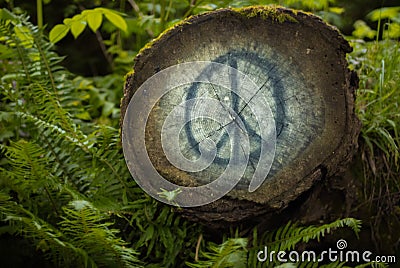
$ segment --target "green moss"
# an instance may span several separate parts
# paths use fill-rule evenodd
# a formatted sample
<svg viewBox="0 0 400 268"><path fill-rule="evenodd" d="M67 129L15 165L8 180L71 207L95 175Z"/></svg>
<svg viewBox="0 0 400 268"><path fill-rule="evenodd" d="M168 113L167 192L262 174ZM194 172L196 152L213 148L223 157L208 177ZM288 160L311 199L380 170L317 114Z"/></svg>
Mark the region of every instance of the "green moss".
<svg viewBox="0 0 400 268"><path fill-rule="evenodd" d="M256 17L260 17L265 20L269 19L270 20L280 23L287 22L287 21L292 22L299 22L291 14L295 15L298 13L295 11L289 10L285 8L277 6L253 6L249 7L232 9L242 15L247 17L248 18Z"/></svg>
<svg viewBox="0 0 400 268"><path fill-rule="evenodd" d="M138 55L143 53L144 50L148 50L147 49L152 47L154 43L157 43L165 34L169 33L176 28L180 28L184 25L189 24L191 24L190 20L189 22L190 16L189 19L187 19L180 21L166 29L157 37L153 39L149 42L143 47L142 47L138 53Z"/></svg>
<svg viewBox="0 0 400 268"><path fill-rule="evenodd" d="M291 22L298 22L294 16L291 15L297 15L297 11L284 8L285 7L271 5L267 6L257 5L259 6L253 6L241 8L231 8L231 10L249 18L256 17L260 17L263 19L269 19L276 22L281 23L288 21ZM177 28L182 28L183 25L190 24L192 19L197 16L202 16L209 13L212 13L219 10L214 11L206 12L202 14L192 16L181 21L175 24L163 31L160 35L149 42L141 49L138 54L142 54L146 50L151 47L161 39L164 35L169 33Z"/></svg>
<svg viewBox="0 0 400 268"><path fill-rule="evenodd" d="M127 74L126 74L124 78L125 80L125 81L130 77L134 75L134 70L129 71Z"/></svg>
<svg viewBox="0 0 400 268"><path fill-rule="evenodd" d="M258 16L264 19L270 19L273 21L281 23L288 21L291 22L298 22L294 16L291 15L297 15L297 11L293 10L290 10L280 6L273 6L275 5L265 6L260 5L256 6L253 6L241 8L231 8L231 10L247 17L247 18L258 17ZM211 13L216 11L210 11L199 15L195 15L181 21L173 25L165 30L157 37L148 43L140 50L138 54L140 54L145 50L153 46L154 43L161 39L164 35L169 33L176 28L180 28L184 25L191 24L191 20L196 16L200 16Z"/></svg>

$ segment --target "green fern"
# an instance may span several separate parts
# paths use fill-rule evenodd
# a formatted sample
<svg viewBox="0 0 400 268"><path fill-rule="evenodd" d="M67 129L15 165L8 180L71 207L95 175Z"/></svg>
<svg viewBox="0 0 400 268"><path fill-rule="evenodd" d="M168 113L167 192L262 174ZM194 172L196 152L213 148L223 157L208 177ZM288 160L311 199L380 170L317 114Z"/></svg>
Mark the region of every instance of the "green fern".
<svg viewBox="0 0 400 268"><path fill-rule="evenodd" d="M368 268L366 267L373 268L385 268L389 266L385 263L375 262L371 262L358 265L354 266L347 266L345 262L341 262L337 261L327 264L321 264L317 262L311 262L297 263L299 264L293 263L286 263L273 267L276 268L327 268L352 268L350 267L357 268Z"/></svg>
<svg viewBox="0 0 400 268"><path fill-rule="evenodd" d="M262 237L260 241L257 240L257 233L255 229L253 236L253 247L247 250L247 240L243 240L239 238L234 238L228 239L220 245L209 243L206 251L202 252L203 260L192 263L186 263L191 267L241 267L239 266L248 267L265 267L264 266L269 267L281 265L279 262L269 263L264 263L257 261L257 253L266 246L268 246L269 251L282 251L294 249L297 244L301 242L308 242L315 239L318 241L327 234L338 228L349 227L358 235L361 225L361 221L351 218L346 218L327 224L319 226L298 227L297 225L290 222L274 231L266 232ZM333 263L330 267L344 267L345 263ZM299 267L315 267L315 263L306 263ZM289 267L295 265L296 268L298 264L284 264Z"/></svg>
<svg viewBox="0 0 400 268"><path fill-rule="evenodd" d="M208 267L218 267L222 268L229 267L246 267L247 251L247 239L241 238L231 238L219 245L210 242L207 248L208 252L204 251L200 254L206 259L193 263L187 263L188 266L193 268Z"/></svg>
<svg viewBox="0 0 400 268"><path fill-rule="evenodd" d="M358 237L361 226L361 221L351 218L346 218L344 219L340 219L330 223L319 226L299 226L295 223L290 222L274 231L264 233L260 241L255 240L253 243L254 247L250 252L249 261L253 263L253 267L259 267L263 263L257 262L257 252L267 246L269 252L275 251L275 252L291 250L295 249L296 245L302 242L307 243L311 240L316 240L319 242L321 238L328 234L332 233L336 228L350 227ZM299 267L315 267L315 262L301 263ZM345 265L345 263L332 263L330 267L340 267ZM274 259L273 265L278 265L281 263ZM268 266L272 264L267 262Z"/></svg>
<svg viewBox="0 0 400 268"><path fill-rule="evenodd" d="M63 220L59 224L65 236L69 238L76 247L87 253L87 256L91 258L92 267L100 266L103 267L138 267L137 253L132 249L128 247L126 242L116 236L119 230L108 228L113 224L106 221L108 217L106 214L99 211L87 201L83 200L75 200L70 202L68 206L62 208L64 213ZM103 246L100 250L98 246L100 244Z"/></svg>
<svg viewBox="0 0 400 268"><path fill-rule="evenodd" d="M106 99L104 91L94 88L95 83L85 78L76 77L60 66L62 58L52 51L52 46L39 28L31 24L26 16L16 16L4 9L0 11L1 57L2 64L0 86L0 178L0 221L8 227L0 230L28 239L36 250L47 257L55 267L134 267L144 264L155 267L181 267L185 265L192 267L259 267L261 263L256 263L256 253L262 245L281 250L293 249L300 243L320 239L335 229L348 226L358 235L361 223L354 219L344 219L320 226L299 227L295 224L289 223L278 230L265 233L258 242L254 231L252 247L247 246L247 238L238 237L227 239L220 245L209 242L206 248L200 251L200 261L194 263L184 262L194 255L197 239L203 231L200 225L189 223L176 214L172 208L161 204L145 194L130 177L121 149L118 129L99 123L107 121L99 118L96 110L106 110L107 101L95 105L94 99ZM312 263L295 265L303 267L314 267ZM344 263L333 263L338 267L344 267Z"/></svg>
<svg viewBox="0 0 400 268"><path fill-rule="evenodd" d="M79 250L72 244L65 241L62 232L41 218L40 218L30 211L11 199L11 197L6 193L0 190L0 219L5 222L8 223L11 228L8 232L22 235L35 243L37 250L51 258L54 264L62 264L65 266L74 266L78 267L83 265L77 265L76 260L86 256L85 252Z"/></svg>
<svg viewBox="0 0 400 268"><path fill-rule="evenodd" d="M6 205L0 210L1 220L8 224L19 226L9 231L32 241L35 248L41 251L57 267L85 267L106 266L131 267L139 264L137 252L144 261L166 267L175 267L187 242L194 245L188 232L196 235L202 230L195 224L190 226L168 207L159 204L143 193L131 178L123 157L118 128L102 125L95 125L87 121L90 103L85 96L91 96L93 88L82 78L76 78L60 66L60 58L52 50L52 46L38 28L29 23L26 17L21 17L2 11L0 15L0 30L4 44L0 49L4 62L3 77L0 83L0 94L2 111L0 115L0 137L4 137L0 153L0 183L2 187ZM87 222L91 222L90 228L86 231L80 228ZM54 236L59 240L58 247L52 246ZM76 204L87 204L80 211ZM193 248L188 247L185 256L189 255ZM40 228L30 228L40 221Z"/></svg>
<svg viewBox="0 0 400 268"><path fill-rule="evenodd" d="M299 227L291 222L289 222L284 226L280 228L275 232L268 233L263 240L271 242L265 243L271 250L282 251L294 249L295 246L300 242L308 243L311 240L315 240L315 239L319 242L321 237L323 237L327 234L329 234L334 230L338 228L346 227L350 227L354 232L357 236L360 231L361 225L361 221L351 218L346 218L344 219L340 219L328 224L326 224L319 226L315 226Z"/></svg>

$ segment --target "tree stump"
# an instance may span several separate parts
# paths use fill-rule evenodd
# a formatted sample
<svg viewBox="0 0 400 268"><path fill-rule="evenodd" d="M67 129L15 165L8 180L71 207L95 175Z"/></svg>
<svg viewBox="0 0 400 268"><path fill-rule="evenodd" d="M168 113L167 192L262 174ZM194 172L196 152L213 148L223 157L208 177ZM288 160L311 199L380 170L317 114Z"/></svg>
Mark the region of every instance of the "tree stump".
<svg viewBox="0 0 400 268"><path fill-rule="evenodd" d="M139 52L134 62L134 71L127 76L121 108L122 139L125 143L124 154L133 176L149 176L147 184L151 187L152 173L145 168L141 171L133 170L129 164L146 154L157 172L167 180L185 187L195 187L213 182L229 168L230 176L241 173L235 187L222 198L204 206L184 208L182 212L190 218L208 222L223 221L236 222L253 216L280 211L321 179L326 179L344 171L356 150L360 124L354 112L354 92L358 84L357 75L347 68L346 53L351 52L351 48L337 30L313 15L279 7L257 6L239 9L223 9L191 17L168 30ZM205 169L186 169L180 166L183 162L192 163L202 158L202 154L209 154L213 157ZM150 92L164 86L174 87L157 99ZM133 96L144 85L140 98L135 107L129 104ZM144 125L143 135L134 128L139 125ZM265 176L253 182L256 172ZM153 84L145 82L159 73ZM176 121L176 126L165 129L165 121L171 126ZM151 113L142 112L151 104ZM136 149L144 144L146 152ZM137 165L144 166L147 162L140 160ZM190 67L193 62L201 62L194 68ZM217 63L216 70L210 62ZM236 125L229 130L227 125ZM171 69L178 64L181 68ZM242 132L246 133L244 138L240 136ZM180 106L184 101L187 106ZM224 113L227 119L222 119Z"/></svg>

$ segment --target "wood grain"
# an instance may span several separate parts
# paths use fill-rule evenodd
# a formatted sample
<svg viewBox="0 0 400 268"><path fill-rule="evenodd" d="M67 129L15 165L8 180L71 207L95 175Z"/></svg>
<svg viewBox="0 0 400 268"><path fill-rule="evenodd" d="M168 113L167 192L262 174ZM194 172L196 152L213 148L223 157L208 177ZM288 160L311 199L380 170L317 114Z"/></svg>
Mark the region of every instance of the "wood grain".
<svg viewBox="0 0 400 268"><path fill-rule="evenodd" d="M211 137L218 146L217 157L209 169L196 173L182 171L171 165L163 153L161 142L161 128L168 114L179 102L204 96L218 100L239 114L250 136L250 159L244 176L236 188L225 198L203 207L183 210L190 218L210 221L236 221L267 212L274 213L281 210L319 180L328 178L344 170L356 149L360 124L354 112L354 92L358 84L356 74L348 70L345 55L352 49L338 31L313 15L275 7L252 7L241 9L224 9L192 17L165 32L139 53L135 60L134 72L127 76L122 103L122 120L132 95L150 77L161 70L178 63L194 61L211 61L225 64L235 68L247 75L259 86L253 98L263 98L271 108L276 125L276 149L274 161L266 180L257 191L249 193L247 187L260 155L260 127L247 103L229 89L203 84L195 84L184 87L164 96L153 109L146 128L146 145L151 160L161 175L177 184L192 186L207 183L221 172L235 149L231 149L224 129L210 119L196 120L186 125L179 134L182 146L179 150L188 157L198 157L199 149L196 145L200 141ZM230 86L235 87L234 78Z"/></svg>

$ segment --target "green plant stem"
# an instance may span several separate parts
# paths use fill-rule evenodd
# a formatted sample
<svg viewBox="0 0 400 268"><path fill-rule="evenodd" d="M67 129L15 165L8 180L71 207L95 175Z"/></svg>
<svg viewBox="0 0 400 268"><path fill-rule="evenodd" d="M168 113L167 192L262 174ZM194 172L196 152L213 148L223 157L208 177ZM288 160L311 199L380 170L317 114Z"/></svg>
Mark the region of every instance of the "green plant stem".
<svg viewBox="0 0 400 268"><path fill-rule="evenodd" d="M100 46L102 52L105 58L112 69L114 68L114 66L113 62L112 57L107 51L107 49L105 45L104 46L104 41L101 34L99 30L97 30L96 33L96 37Z"/></svg>
<svg viewBox="0 0 400 268"><path fill-rule="evenodd" d="M131 6L139 18L143 17L143 13L141 12L139 7L134 0L128 0L128 2ZM151 37L155 37L154 36L153 30L152 32L151 30L147 28L146 30L147 34Z"/></svg>
<svg viewBox="0 0 400 268"><path fill-rule="evenodd" d="M51 203L54 210L54 211L58 217L60 216L59 212L58 212L56 204L49 191L47 187L44 187L46 193L49 199L49 200Z"/></svg>
<svg viewBox="0 0 400 268"><path fill-rule="evenodd" d="M36 1L37 7L37 24L40 28L43 27L43 4L42 0L38 0Z"/></svg>
<svg viewBox="0 0 400 268"><path fill-rule="evenodd" d="M165 10L166 4L165 0L161 0L160 3L161 8L160 9L160 20L161 30L164 30L165 26Z"/></svg>
<svg viewBox="0 0 400 268"><path fill-rule="evenodd" d="M172 5L172 0L170 0L169 3L167 12L165 16L165 21L168 21L169 19L170 9L171 11Z"/></svg>

